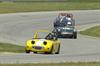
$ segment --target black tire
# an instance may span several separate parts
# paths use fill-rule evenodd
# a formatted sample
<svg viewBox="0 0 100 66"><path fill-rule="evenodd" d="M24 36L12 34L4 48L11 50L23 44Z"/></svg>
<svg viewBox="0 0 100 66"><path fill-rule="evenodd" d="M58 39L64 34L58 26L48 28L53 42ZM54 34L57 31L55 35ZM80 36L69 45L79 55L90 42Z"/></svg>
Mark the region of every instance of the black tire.
<svg viewBox="0 0 100 66"><path fill-rule="evenodd" d="M30 53L30 50L25 50L26 53Z"/></svg>
<svg viewBox="0 0 100 66"><path fill-rule="evenodd" d="M74 39L77 39L77 32L75 32L73 36Z"/></svg>
<svg viewBox="0 0 100 66"><path fill-rule="evenodd" d="M60 43L57 51L55 54L59 54L60 52Z"/></svg>
<svg viewBox="0 0 100 66"><path fill-rule="evenodd" d="M36 53L38 52L34 52L32 53Z"/></svg>

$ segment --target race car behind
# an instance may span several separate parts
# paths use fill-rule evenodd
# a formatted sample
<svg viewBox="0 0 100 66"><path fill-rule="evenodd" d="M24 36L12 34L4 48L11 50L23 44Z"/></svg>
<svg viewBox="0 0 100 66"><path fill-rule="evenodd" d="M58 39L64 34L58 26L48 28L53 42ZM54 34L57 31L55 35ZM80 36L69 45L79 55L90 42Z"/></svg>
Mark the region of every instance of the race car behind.
<svg viewBox="0 0 100 66"><path fill-rule="evenodd" d="M75 20L73 19L73 15L69 13L61 13L57 16L59 17L54 21L54 30L56 33L58 37L70 37L76 39L77 37L77 30L75 28Z"/></svg>

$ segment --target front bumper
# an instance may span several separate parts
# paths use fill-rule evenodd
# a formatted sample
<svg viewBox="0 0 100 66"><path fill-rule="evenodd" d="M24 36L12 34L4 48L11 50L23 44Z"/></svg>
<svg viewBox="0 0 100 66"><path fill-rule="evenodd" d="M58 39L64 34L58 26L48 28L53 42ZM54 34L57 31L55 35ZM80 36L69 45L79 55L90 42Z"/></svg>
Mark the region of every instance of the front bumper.
<svg viewBox="0 0 100 66"><path fill-rule="evenodd" d="M51 47L38 46L35 46L29 47L27 45L26 50L29 50L33 52L50 52L51 48Z"/></svg>
<svg viewBox="0 0 100 66"><path fill-rule="evenodd" d="M60 32L59 31L58 36L67 37L72 37L73 35L73 33L64 32Z"/></svg>

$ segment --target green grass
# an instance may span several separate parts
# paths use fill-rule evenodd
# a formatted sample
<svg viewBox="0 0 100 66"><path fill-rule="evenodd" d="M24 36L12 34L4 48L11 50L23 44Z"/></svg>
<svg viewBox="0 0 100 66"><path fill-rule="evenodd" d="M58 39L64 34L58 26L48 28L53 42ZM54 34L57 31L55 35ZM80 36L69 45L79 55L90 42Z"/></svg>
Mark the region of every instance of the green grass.
<svg viewBox="0 0 100 66"><path fill-rule="evenodd" d="M93 27L84 31L80 31L80 34L91 36L96 37L100 37L100 26L96 26L94 27Z"/></svg>
<svg viewBox="0 0 100 66"><path fill-rule="evenodd" d="M100 66L100 63L98 62L94 62L84 63L86 62L82 63L83 62L79 63L49 63L45 64L47 63L43 64L0 64L0 66Z"/></svg>
<svg viewBox="0 0 100 66"><path fill-rule="evenodd" d="M67 2L100 2L100 0L12 0L15 2L52 2L56 1L56 2L60 1ZM4 0L2 0L2 1L3 1Z"/></svg>
<svg viewBox="0 0 100 66"><path fill-rule="evenodd" d="M0 43L0 52L11 52L18 53L25 52L24 49L24 47L22 46L15 45L8 43ZM0 66L1 66L1 65L0 64Z"/></svg>
<svg viewBox="0 0 100 66"><path fill-rule="evenodd" d="M20 2L22 3L15 3L7 2L3 2L5 3L0 3L0 13L9 13L24 12L29 12L44 11L52 11L67 10L89 10L94 9L92 10L99 9L100 9L100 2L80 2L82 3L78 2L44 2L40 3L42 2L36 2L26 3Z"/></svg>

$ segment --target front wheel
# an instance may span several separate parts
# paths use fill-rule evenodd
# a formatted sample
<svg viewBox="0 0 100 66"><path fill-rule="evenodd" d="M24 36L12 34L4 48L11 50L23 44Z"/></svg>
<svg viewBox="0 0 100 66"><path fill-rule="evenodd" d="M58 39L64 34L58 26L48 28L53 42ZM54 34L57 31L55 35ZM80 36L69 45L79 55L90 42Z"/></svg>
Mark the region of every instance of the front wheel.
<svg viewBox="0 0 100 66"><path fill-rule="evenodd" d="M36 53L38 52L34 52L32 53Z"/></svg>
<svg viewBox="0 0 100 66"><path fill-rule="evenodd" d="M25 50L26 53L30 53L30 50Z"/></svg>
<svg viewBox="0 0 100 66"><path fill-rule="evenodd" d="M75 32L73 36L74 39L77 39L77 32Z"/></svg>
<svg viewBox="0 0 100 66"><path fill-rule="evenodd" d="M55 48L52 46L50 52L47 53L49 54L53 54L54 53L53 49Z"/></svg>

